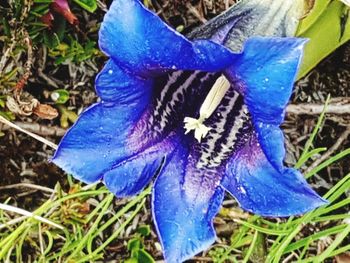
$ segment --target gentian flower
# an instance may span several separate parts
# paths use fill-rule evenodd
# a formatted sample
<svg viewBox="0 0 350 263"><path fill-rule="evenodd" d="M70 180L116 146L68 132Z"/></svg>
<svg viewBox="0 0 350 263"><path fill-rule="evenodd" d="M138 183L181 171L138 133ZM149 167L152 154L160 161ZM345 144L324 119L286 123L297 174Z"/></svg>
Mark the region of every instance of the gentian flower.
<svg viewBox="0 0 350 263"><path fill-rule="evenodd" d="M284 118L284 109L290 96L293 83L300 61L305 40L294 38L252 38L246 41L242 52L236 54L219 44L209 40L198 40L190 41L171 29L137 0L115 0L106 14L99 33L99 44L102 51L109 56L109 60L96 79L96 90L101 100L84 111L62 140L53 158L53 162L78 179L86 183L101 181L118 197L132 196L142 190L158 172L152 195L152 212L167 262L183 262L206 248L216 240L212 221L219 209L226 191L236 198L242 209L265 216L286 216L302 214L324 204L324 200L315 193L297 170L283 166L285 152L282 132L279 127Z"/></svg>
<svg viewBox="0 0 350 263"><path fill-rule="evenodd" d="M69 5L67 0L54 0L50 5L50 11L41 17L41 21L45 24L51 29L53 26L54 17L51 11L51 10L56 13L59 14L65 18L70 24L75 25L79 24L78 18L71 12Z"/></svg>
<svg viewBox="0 0 350 263"><path fill-rule="evenodd" d="M51 3L50 7L53 11L61 15L71 24L76 25L79 23L77 18L71 11L67 0L55 0Z"/></svg>

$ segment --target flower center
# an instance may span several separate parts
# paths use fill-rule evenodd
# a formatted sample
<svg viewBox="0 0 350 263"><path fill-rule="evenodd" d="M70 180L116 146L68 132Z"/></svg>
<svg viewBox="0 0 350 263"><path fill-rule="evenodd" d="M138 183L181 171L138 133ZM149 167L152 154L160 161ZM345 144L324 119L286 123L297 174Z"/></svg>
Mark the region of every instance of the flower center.
<svg viewBox="0 0 350 263"><path fill-rule="evenodd" d="M184 118L184 124L185 122L184 128L186 129L185 134L187 134L194 129L194 136L200 143L202 138L206 136L211 128L207 127L203 122L211 116L220 103L224 97L227 91L230 87L230 82L226 78L226 77L222 75L216 81L206 97L200 109L200 115L198 119L187 117Z"/></svg>

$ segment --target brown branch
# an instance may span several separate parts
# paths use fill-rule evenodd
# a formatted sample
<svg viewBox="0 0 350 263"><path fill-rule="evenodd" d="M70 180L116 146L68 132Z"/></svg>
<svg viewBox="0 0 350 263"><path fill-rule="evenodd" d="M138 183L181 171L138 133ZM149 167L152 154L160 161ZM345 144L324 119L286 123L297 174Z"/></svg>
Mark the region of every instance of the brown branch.
<svg viewBox="0 0 350 263"><path fill-rule="evenodd" d="M207 21L198 11L189 1L186 5L186 6L191 14L197 18L200 22L204 24L204 23L208 22Z"/></svg>
<svg viewBox="0 0 350 263"><path fill-rule="evenodd" d="M49 126L41 125L37 123L19 122L14 122L15 125L23 129L41 136L61 137L65 134L66 130L60 127L56 126ZM1 126L0 124L0 130L4 131L10 129L10 127L6 125Z"/></svg>
<svg viewBox="0 0 350 263"><path fill-rule="evenodd" d="M27 60L24 66L24 73L20 80L17 83L14 89L15 93L17 93L18 94L24 87L26 85L31 74L31 70L33 62L33 49L31 40L27 31L24 31L23 33L24 37L24 41L27 47Z"/></svg>
<svg viewBox="0 0 350 263"><path fill-rule="evenodd" d="M1 186L0 187L1 192L3 190L13 189L22 188L26 188L33 189L37 191L38 190L45 192L53 193L56 191L52 189L47 187L34 184L28 183L18 183L16 184Z"/></svg>
<svg viewBox="0 0 350 263"><path fill-rule="evenodd" d="M350 133L350 127L348 127L341 135L337 140L332 146L331 148L330 148L309 166L305 172L306 175L316 167L329 158L334 152L338 150L340 146L342 146L344 141L349 137Z"/></svg>
<svg viewBox="0 0 350 263"><path fill-rule="evenodd" d="M302 104L292 104L288 105L286 111L288 114L303 115L303 114L308 115L318 115L322 113L324 109L324 105L322 104L300 103ZM333 103L331 103L327 106L326 113L330 114L343 115L350 114L350 98L346 98L341 101Z"/></svg>

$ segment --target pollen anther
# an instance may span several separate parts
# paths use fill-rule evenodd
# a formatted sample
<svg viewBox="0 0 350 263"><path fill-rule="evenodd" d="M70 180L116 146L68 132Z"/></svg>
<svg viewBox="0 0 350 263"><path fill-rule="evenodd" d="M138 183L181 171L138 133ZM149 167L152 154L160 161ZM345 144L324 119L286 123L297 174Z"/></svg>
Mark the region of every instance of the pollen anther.
<svg viewBox="0 0 350 263"><path fill-rule="evenodd" d="M192 130L194 130L194 136L200 143L202 138L204 138L209 132L210 128L206 126L203 122L211 116L222 100L230 86L230 82L223 75L218 78L209 92L202 105L200 109L200 115L198 119L193 118L189 117L185 117L184 120L185 125L184 128L186 129L185 134L189 133Z"/></svg>

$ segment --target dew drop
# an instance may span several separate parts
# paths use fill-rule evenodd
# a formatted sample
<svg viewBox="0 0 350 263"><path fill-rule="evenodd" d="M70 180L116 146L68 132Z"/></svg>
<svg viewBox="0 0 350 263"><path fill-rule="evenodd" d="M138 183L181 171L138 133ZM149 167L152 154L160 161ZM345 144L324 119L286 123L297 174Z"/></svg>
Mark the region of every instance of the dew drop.
<svg viewBox="0 0 350 263"><path fill-rule="evenodd" d="M108 74L111 74L109 75L113 74L113 70L111 68L109 71L108 69Z"/></svg>
<svg viewBox="0 0 350 263"><path fill-rule="evenodd" d="M51 94L51 98L53 101L57 101L58 100L60 96L58 92L54 92Z"/></svg>
<svg viewBox="0 0 350 263"><path fill-rule="evenodd" d="M244 187L242 185L241 187L240 185L239 190L242 194L246 194L246 191Z"/></svg>

